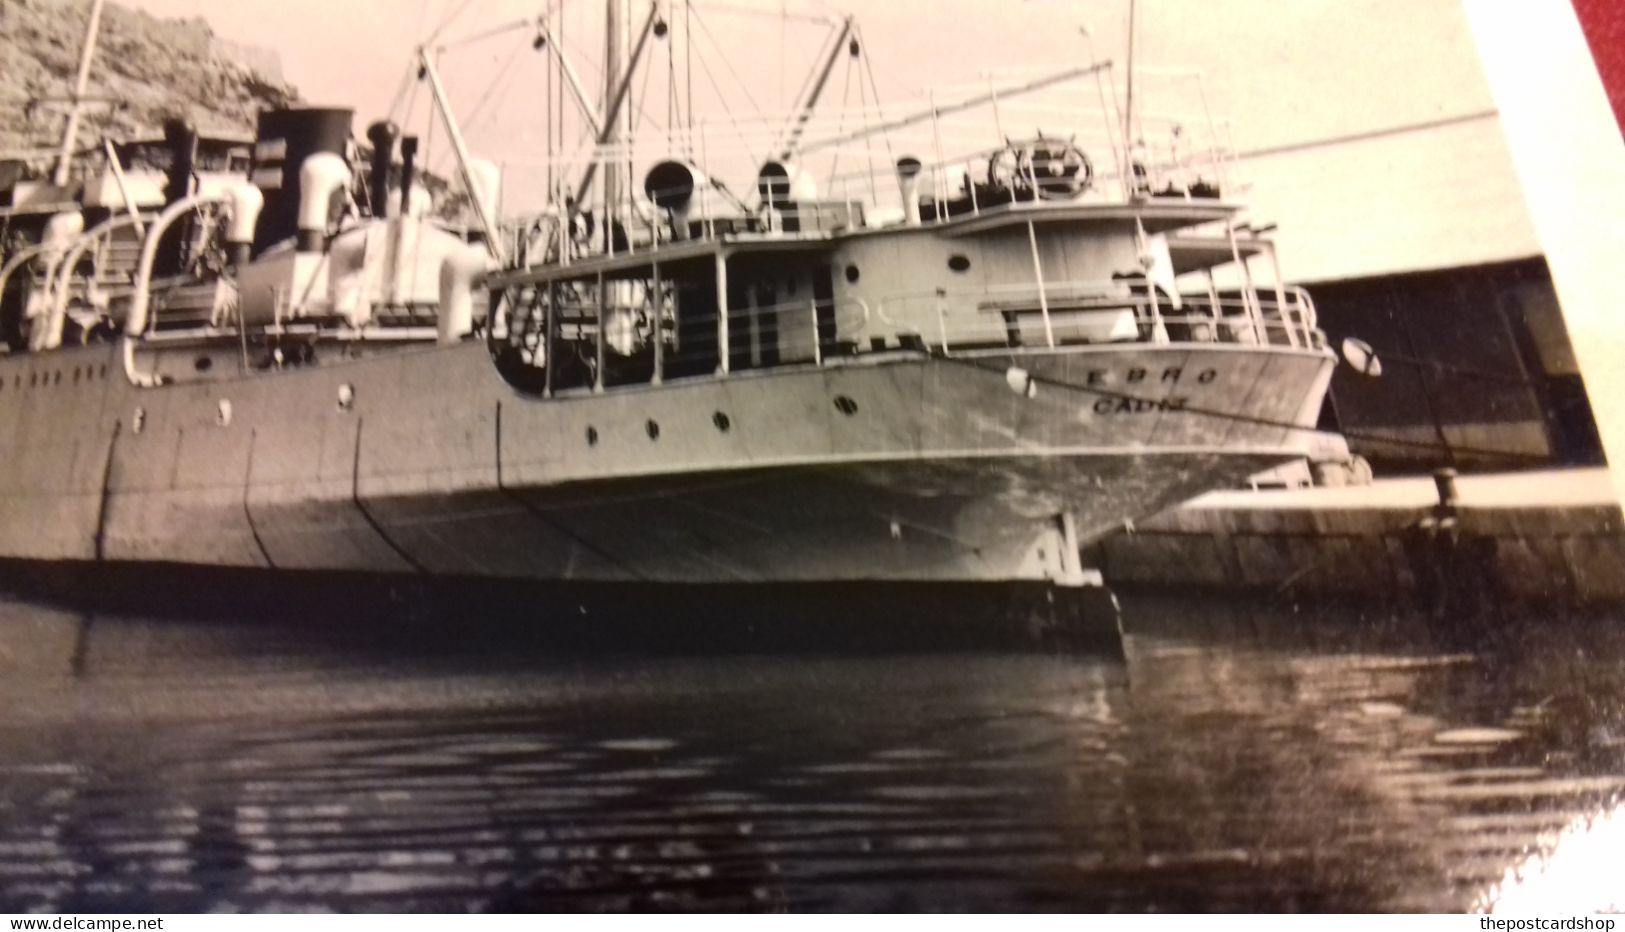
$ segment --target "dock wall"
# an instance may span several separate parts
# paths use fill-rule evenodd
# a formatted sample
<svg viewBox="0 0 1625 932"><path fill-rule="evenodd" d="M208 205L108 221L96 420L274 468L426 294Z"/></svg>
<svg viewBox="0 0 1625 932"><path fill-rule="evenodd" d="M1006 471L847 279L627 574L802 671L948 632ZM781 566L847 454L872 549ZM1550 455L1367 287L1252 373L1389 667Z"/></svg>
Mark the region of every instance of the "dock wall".
<svg viewBox="0 0 1625 932"><path fill-rule="evenodd" d="M1084 555L1112 586L1126 588L1187 588L1439 604L1441 599L1590 606L1625 601L1625 524L1616 505L1563 505L1535 507L1456 508L1451 514L1434 507L1370 508L1186 508L1171 510L1099 542Z"/></svg>

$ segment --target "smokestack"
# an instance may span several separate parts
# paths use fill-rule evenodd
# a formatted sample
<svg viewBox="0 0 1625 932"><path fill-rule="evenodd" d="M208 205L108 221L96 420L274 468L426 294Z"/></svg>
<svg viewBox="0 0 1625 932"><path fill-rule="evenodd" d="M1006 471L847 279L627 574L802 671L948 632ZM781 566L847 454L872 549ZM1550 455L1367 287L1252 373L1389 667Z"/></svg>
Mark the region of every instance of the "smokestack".
<svg viewBox="0 0 1625 932"><path fill-rule="evenodd" d="M192 194L197 142L196 132L182 119L169 119L163 123L163 134L170 157L164 192L165 204L172 204ZM154 272L161 277L181 272L185 250L184 246L186 231L177 223L163 232L154 260Z"/></svg>
<svg viewBox="0 0 1625 932"><path fill-rule="evenodd" d="M896 164L896 172L902 200L906 223L911 226L918 226L922 223L919 204L919 188L922 164L917 158L906 156L899 159Z"/></svg>
<svg viewBox="0 0 1625 932"><path fill-rule="evenodd" d="M298 236L296 248L301 252L321 252L329 219L333 197L350 179L350 167L340 156L327 152L319 152L305 159L299 171L300 199L298 205L297 222Z"/></svg>
<svg viewBox="0 0 1625 932"><path fill-rule="evenodd" d="M184 120L170 119L163 123L163 134L171 157L165 192L166 204L175 202L191 194L197 143L197 134Z"/></svg>
<svg viewBox="0 0 1625 932"><path fill-rule="evenodd" d="M369 202L374 218L385 218L388 214L389 173L393 160L395 141L399 134L397 127L389 121L378 121L368 128L367 137L372 146L372 153L369 186Z"/></svg>
<svg viewBox="0 0 1625 932"><path fill-rule="evenodd" d="M410 215L410 201L415 179L415 161L419 145L418 137L414 135L406 135L401 140L400 144L403 163L400 188L401 195L400 214L405 217Z"/></svg>
<svg viewBox="0 0 1625 932"><path fill-rule="evenodd" d="M258 118L252 177L266 197L255 239L256 253L297 235L299 208L301 201L300 169L311 155L321 152L342 156L350 145L352 114L348 109L299 108L261 111Z"/></svg>

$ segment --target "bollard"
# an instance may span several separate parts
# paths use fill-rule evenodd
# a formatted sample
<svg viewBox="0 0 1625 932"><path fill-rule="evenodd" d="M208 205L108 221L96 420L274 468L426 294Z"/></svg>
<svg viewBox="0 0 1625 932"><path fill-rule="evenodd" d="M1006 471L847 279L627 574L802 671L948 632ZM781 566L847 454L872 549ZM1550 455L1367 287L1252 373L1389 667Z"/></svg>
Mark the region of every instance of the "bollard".
<svg viewBox="0 0 1625 932"><path fill-rule="evenodd" d="M1419 604L1436 620L1477 625L1500 609L1501 592L1496 570L1497 543L1493 536L1478 532L1464 531L1459 524L1460 497L1456 483L1457 471L1452 468L1440 468L1433 473L1438 495L1438 503L1404 535L1404 543ZM1461 628L1458 633L1477 631L1477 627Z"/></svg>
<svg viewBox="0 0 1625 932"><path fill-rule="evenodd" d="M1454 515L1459 504L1459 494L1456 486L1457 470L1448 467L1435 470L1433 474L1439 500L1437 511L1442 515Z"/></svg>

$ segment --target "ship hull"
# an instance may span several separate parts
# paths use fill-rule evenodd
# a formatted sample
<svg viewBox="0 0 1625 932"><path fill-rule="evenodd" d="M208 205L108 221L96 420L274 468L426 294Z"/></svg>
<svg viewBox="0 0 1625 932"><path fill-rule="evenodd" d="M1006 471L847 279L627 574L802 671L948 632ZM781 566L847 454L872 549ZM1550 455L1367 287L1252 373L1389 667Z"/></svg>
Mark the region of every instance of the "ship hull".
<svg viewBox="0 0 1625 932"><path fill-rule="evenodd" d="M0 361L0 429L7 471L0 481L0 559L188 566L547 581L709 584L855 582L1083 582L1076 549L1132 521L1300 454L1333 365L1325 352L1265 347L1134 346L943 358L906 354L541 399L519 395L499 379L480 344L464 344L239 376L235 347L151 349L137 363L191 379L155 389L130 386L113 349L100 346Z"/></svg>

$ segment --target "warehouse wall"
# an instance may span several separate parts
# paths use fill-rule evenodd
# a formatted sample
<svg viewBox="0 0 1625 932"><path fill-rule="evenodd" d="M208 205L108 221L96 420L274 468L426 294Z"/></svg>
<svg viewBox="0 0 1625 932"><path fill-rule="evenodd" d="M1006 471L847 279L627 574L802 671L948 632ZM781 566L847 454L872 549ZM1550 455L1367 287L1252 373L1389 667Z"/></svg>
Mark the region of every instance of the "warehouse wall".
<svg viewBox="0 0 1625 932"><path fill-rule="evenodd" d="M1516 468L1552 464L1579 465L1601 462L1600 445L1544 261L1534 259L1470 267L1317 283L1312 286L1323 326L1335 347L1346 337L1361 338L1375 347L1382 362L1382 376L1372 379L1344 366L1335 374L1323 425L1350 435L1351 448L1373 460L1381 472L1412 471L1446 465L1468 468Z"/></svg>

